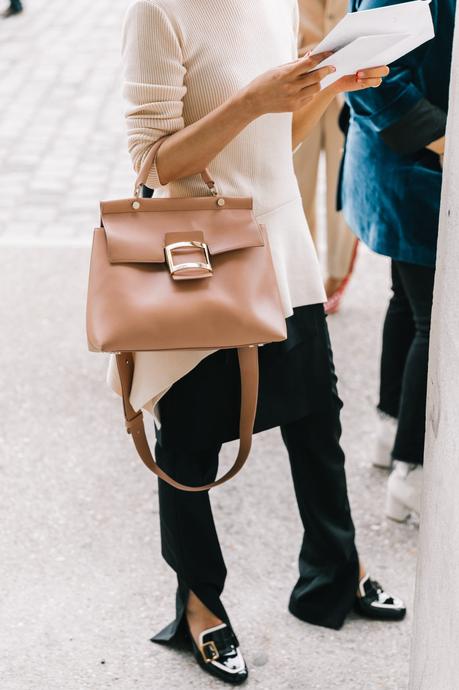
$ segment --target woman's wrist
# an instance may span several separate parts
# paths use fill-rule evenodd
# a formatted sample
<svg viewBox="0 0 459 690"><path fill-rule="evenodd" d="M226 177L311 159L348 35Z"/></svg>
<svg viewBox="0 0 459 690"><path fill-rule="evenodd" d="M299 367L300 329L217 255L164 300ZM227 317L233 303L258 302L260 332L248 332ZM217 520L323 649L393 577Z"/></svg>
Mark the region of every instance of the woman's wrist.
<svg viewBox="0 0 459 690"><path fill-rule="evenodd" d="M308 137L313 129L336 96L328 89L324 89L315 95L311 102L301 109L293 113L292 130L292 145L294 150Z"/></svg>
<svg viewBox="0 0 459 690"><path fill-rule="evenodd" d="M341 92L333 89L333 85L330 86L323 89L317 94L316 98L319 98L327 108L331 103Z"/></svg>
<svg viewBox="0 0 459 690"><path fill-rule="evenodd" d="M337 96L345 94L342 87L341 80L337 80L332 84L321 91L321 94L324 94L324 98L326 95L330 100L330 102L334 100Z"/></svg>
<svg viewBox="0 0 459 690"><path fill-rule="evenodd" d="M238 107L240 108L241 116L247 120L247 124L266 113L261 104L261 100L258 95L251 89L249 85L238 92L233 98Z"/></svg>

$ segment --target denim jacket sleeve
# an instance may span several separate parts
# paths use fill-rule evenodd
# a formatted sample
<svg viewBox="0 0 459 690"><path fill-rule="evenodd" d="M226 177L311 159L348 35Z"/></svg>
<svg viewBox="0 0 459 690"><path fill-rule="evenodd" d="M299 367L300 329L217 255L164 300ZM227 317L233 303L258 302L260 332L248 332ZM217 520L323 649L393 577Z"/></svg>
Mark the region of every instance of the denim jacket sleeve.
<svg viewBox="0 0 459 690"><path fill-rule="evenodd" d="M347 94L346 99L355 114L364 118L376 132L380 132L395 124L414 108L424 97L423 93L418 89L413 80L413 75L421 63L429 43L425 43L401 58L392 64L390 73L379 88L353 92ZM351 0L350 9L354 11L372 9L389 5L398 4L401 0ZM437 2L442 0L432 0L431 5L435 26L436 14L435 7Z"/></svg>

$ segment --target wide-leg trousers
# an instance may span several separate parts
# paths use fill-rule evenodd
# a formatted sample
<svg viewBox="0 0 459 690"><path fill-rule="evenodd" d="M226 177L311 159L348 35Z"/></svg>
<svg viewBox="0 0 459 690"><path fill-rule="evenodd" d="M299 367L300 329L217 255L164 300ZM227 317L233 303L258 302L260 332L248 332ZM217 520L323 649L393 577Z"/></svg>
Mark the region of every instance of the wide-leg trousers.
<svg viewBox="0 0 459 690"><path fill-rule="evenodd" d="M340 444L340 411L342 404L337 394L333 369L333 385L329 387L328 403L319 409L280 427L283 440L289 457L296 498L304 530L299 560L299 575L290 597L289 609L297 617L310 623L339 629L353 605L358 584L359 565L355 542L355 532L349 505L344 464L345 460ZM225 583L226 569L208 493L188 493L178 490L159 480L160 525L163 557L177 574L178 584L175 620L152 639L157 642L172 642L183 629L185 607L189 590L193 591L206 606L224 621L230 622L220 597ZM220 444L214 444L206 450L188 451L163 447L159 442L155 451L159 465L181 482L197 485L212 481L217 474Z"/></svg>

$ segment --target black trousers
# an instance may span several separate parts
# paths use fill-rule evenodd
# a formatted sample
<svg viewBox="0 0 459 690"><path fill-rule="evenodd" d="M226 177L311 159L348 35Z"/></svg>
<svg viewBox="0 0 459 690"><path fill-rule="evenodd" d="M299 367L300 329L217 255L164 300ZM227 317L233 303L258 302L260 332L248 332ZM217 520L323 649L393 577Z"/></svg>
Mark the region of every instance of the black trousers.
<svg viewBox="0 0 459 690"><path fill-rule="evenodd" d="M380 399L378 407L382 412L398 419L396 439L392 454L394 459L416 464L423 463L424 446L429 343L435 268L415 265L392 260L392 295L384 323L380 386Z"/></svg>
<svg viewBox="0 0 459 690"><path fill-rule="evenodd" d="M299 577L290 597L290 611L299 618L311 623L339 629L353 605L358 584L359 565L355 542L355 532L348 501L343 452L340 446L341 425L339 416L342 404L337 393L332 357L329 349L329 370L323 385L327 391L326 402L322 393L320 408L280 427L289 458L297 502L304 529L304 534L299 559ZM162 555L177 574L178 583L176 619L152 639L157 642L171 642L180 636L188 593L191 589L206 606L224 621L230 622L220 598L225 584L226 568L219 542L208 493L188 493L177 490L159 480L159 490ZM212 481L216 475L221 444L214 444L206 450L186 451L181 448L171 448L157 443L156 454L159 464L181 482L198 485Z"/></svg>

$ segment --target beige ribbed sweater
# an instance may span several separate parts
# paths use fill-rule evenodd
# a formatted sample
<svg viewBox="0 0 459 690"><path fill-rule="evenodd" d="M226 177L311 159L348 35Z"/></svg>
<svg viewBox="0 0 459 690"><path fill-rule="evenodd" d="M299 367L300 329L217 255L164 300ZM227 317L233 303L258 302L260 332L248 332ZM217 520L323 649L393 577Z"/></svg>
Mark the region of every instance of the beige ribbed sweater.
<svg viewBox="0 0 459 690"><path fill-rule="evenodd" d="M260 74L297 58L298 24L297 0L138 0L129 9L124 26L123 55L125 80L124 87L129 150L137 170L151 145L162 135L175 132L203 117ZM210 163L209 170L223 195L253 196L256 218L267 226L276 273L286 318L292 314L293 307L326 301L317 258L306 222L293 166L292 151L291 113L264 115L250 124ZM151 409L168 387L191 369L210 352L137 353L131 400L134 407ZM156 196L184 196L205 195L208 191L197 175L160 187L157 172L153 167L147 184L158 189ZM112 365L110 372L111 383L117 389L116 373Z"/></svg>

